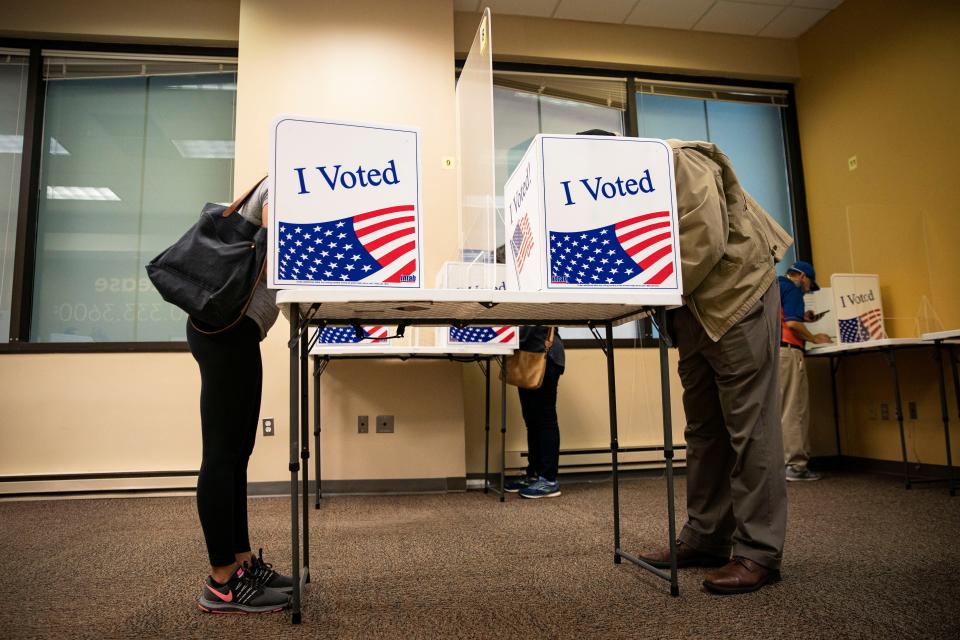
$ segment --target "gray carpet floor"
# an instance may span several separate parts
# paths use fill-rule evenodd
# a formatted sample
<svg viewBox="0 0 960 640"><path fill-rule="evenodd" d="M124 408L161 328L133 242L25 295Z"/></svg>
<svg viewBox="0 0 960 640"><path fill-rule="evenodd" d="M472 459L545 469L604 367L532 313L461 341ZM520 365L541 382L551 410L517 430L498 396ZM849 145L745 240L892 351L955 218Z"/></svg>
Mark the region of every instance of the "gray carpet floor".
<svg viewBox="0 0 960 640"><path fill-rule="evenodd" d="M202 613L194 606L205 571L205 552L192 498L182 497L0 502L0 529L5 551L0 583L0 638L425 638L960 638L960 497L951 499L941 484L905 491L895 477L835 474L818 483L789 485L789 525L782 582L751 594L728 597L711 596L700 587L705 569L681 570L679 599L669 597L668 584L629 564L613 565L610 483L565 483L561 499L529 501L510 496L505 504L479 492L439 495L329 497L311 516L313 581L305 594L304 624L291 627L288 614L217 616ZM660 479L628 479L621 484L624 550L637 553L666 541L664 482ZM251 499L251 533L278 569L290 571L289 501L281 498ZM685 485L681 477L676 488L681 515Z"/></svg>

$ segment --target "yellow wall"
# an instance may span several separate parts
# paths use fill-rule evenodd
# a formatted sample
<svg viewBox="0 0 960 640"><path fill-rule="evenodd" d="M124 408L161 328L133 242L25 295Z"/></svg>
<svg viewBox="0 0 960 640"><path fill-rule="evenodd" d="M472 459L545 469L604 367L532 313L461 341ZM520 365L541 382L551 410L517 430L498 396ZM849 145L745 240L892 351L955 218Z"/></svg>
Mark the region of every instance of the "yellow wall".
<svg viewBox="0 0 960 640"><path fill-rule="evenodd" d="M960 255L954 245L960 234L960 189L956 144L960 137L960 119L955 111L960 95L955 79L960 68L960 3L933 0L877 3L870 0L847 0L798 41L801 75L797 87L799 122L814 260L822 282L833 272L879 273L887 330L891 337L913 337L923 332L960 327ZM900 459L896 422L876 419L880 402L894 403L888 369L878 356L862 356L846 360L841 370L845 453L869 458ZM946 463L939 404L930 350L900 356L900 373L904 383L904 401L918 401L919 420L907 422L910 459L942 464ZM827 384L814 398L821 431L832 431ZM832 437L819 434L820 454L833 452ZM858 169L850 172L847 160L857 155ZM960 438L954 438L954 460L960 452Z"/></svg>

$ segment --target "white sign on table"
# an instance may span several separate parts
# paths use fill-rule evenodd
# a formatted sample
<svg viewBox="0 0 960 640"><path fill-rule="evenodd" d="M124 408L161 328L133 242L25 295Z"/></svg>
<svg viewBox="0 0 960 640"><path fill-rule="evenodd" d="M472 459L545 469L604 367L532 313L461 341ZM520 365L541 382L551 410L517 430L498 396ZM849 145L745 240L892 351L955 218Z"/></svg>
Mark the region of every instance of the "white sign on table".
<svg viewBox="0 0 960 640"><path fill-rule="evenodd" d="M662 140L621 137L552 135L537 135L504 187L504 201L509 262L508 289L527 291L554 290L642 290L646 293L679 294L681 287L674 167L671 148Z"/></svg>
<svg viewBox="0 0 960 640"><path fill-rule="evenodd" d="M396 335L397 327L388 325L360 325L359 327L349 326L330 326L319 329L319 334L315 343L323 345L337 345L362 347L369 346L384 345L388 343L388 338Z"/></svg>
<svg viewBox="0 0 960 640"><path fill-rule="evenodd" d="M328 121L302 116L279 116L271 126L270 217L268 232L268 285L273 288L328 286L367 287L421 287L419 131L412 128Z"/></svg>
<svg viewBox="0 0 960 640"><path fill-rule="evenodd" d="M834 302L834 312L836 316L837 335L840 343L852 343L886 339L887 335L885 331L882 305L878 275L870 274L832 274L831 280Z"/></svg>

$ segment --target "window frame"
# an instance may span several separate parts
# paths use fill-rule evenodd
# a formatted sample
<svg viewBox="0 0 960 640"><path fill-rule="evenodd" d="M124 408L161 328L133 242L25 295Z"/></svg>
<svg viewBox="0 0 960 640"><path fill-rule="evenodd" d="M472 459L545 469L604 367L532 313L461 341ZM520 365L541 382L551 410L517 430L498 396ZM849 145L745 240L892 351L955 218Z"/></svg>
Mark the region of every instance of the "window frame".
<svg viewBox="0 0 960 640"><path fill-rule="evenodd" d="M786 92L786 105L781 108L781 123L785 148L789 196L794 233L794 243L797 259L811 261L812 257L804 180L802 165L794 83L743 79L718 76L653 72L638 68L601 68L513 62L500 62L493 60L493 71L545 74L592 76L622 81L626 76L626 103L624 111L624 129L628 136L638 136L637 79L667 82L713 85L724 87L751 88ZM657 348L660 342L652 336L652 322L648 317L639 321L639 336L635 339L619 339L614 341L615 348ZM565 340L564 345L569 348L596 348L595 339ZM458 69L462 64L463 60L457 60Z"/></svg>
<svg viewBox="0 0 960 640"><path fill-rule="evenodd" d="M39 217L39 192L46 85L43 76L43 50L55 50L82 53L112 53L130 55L157 55L238 58L237 47L214 47L121 43L109 41L81 41L21 38L0 38L0 47L25 50L29 52L28 75L19 194L11 303L10 340L0 344L0 353L120 353L143 352L185 352L189 351L187 341L150 342L38 343L30 341L30 336L36 267L37 232Z"/></svg>

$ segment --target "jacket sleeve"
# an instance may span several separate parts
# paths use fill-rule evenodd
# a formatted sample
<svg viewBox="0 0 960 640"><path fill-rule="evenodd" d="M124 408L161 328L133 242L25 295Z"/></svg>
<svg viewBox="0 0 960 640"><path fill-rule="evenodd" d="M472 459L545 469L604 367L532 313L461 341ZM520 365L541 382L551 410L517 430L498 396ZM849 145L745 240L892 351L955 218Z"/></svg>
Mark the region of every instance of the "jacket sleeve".
<svg viewBox="0 0 960 640"><path fill-rule="evenodd" d="M728 218L719 169L709 158L694 150L686 148L677 148L674 152L679 228L679 238L683 286L683 295L689 295L695 291L724 255L726 247L728 228Z"/></svg>

